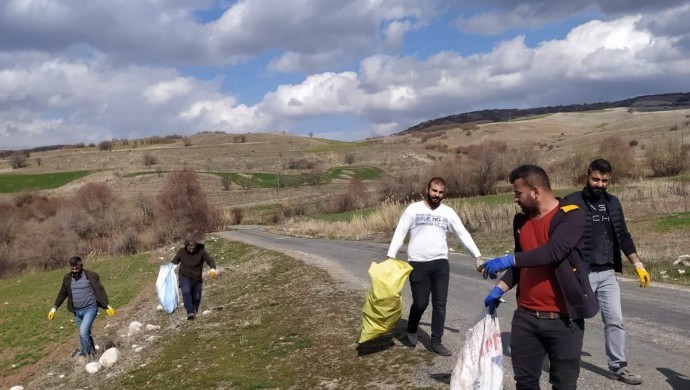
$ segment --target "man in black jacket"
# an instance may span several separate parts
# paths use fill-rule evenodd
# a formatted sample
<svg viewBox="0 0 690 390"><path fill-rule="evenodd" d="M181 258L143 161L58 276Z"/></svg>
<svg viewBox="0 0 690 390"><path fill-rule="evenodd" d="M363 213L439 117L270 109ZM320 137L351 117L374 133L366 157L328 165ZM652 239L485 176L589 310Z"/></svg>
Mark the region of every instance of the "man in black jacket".
<svg viewBox="0 0 690 390"><path fill-rule="evenodd" d="M188 320L194 320L199 309L201 300L203 283L202 272L204 261L210 266L209 276L214 279L217 275L216 264L214 259L207 252L203 244L197 242L194 237L188 236L184 242L184 248L180 248L171 263L176 264L180 264L179 271L179 286L182 293L184 306L186 310Z"/></svg>
<svg viewBox="0 0 690 390"><path fill-rule="evenodd" d="M505 291L517 286L517 309L513 316L511 334L511 350L512 362L517 389L538 389L544 357L548 355L551 367L549 380L554 389L576 389L579 372L584 331L584 319L594 317L599 308L587 278L586 264L583 259L581 248L584 213L577 206L558 200L552 192L547 174L542 168L534 165L523 165L512 171L510 177L515 200L524 212L515 216L513 226L515 245L515 253L490 260L483 265L485 277L496 278L499 271L508 270L484 301L492 314Z"/></svg>
<svg viewBox="0 0 690 390"><path fill-rule="evenodd" d="M604 324L606 353L608 359L609 377L630 384L642 384L642 378L629 370L625 354L625 333L620 298L620 289L615 273L622 272L622 251L634 267L639 278L641 287L647 287L651 279L640 260L631 236L628 231L620 201L606 191L611 179L612 167L606 159L596 159L589 165L586 176L586 185L583 190L566 196L566 200L577 204L586 212L586 221L584 229L584 256L590 267L589 279L591 286L602 309L602 320Z"/></svg>
<svg viewBox="0 0 690 390"><path fill-rule="evenodd" d="M95 345L91 333L91 329L99 307L105 309L107 314L112 317L116 311L110 306L106 292L100 281L99 275L95 272L84 269L82 259L78 257L69 258L70 270L63 278L61 287L54 304L48 315L48 320L53 320L57 309L67 299L67 310L74 314L80 337L80 345L79 356L84 357L95 354Z"/></svg>

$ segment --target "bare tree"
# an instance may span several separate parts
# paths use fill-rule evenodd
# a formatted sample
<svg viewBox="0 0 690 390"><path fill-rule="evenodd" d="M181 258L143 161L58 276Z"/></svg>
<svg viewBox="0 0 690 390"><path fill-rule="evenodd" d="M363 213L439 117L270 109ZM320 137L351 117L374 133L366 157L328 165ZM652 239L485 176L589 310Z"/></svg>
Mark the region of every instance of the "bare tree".
<svg viewBox="0 0 690 390"><path fill-rule="evenodd" d="M28 166L28 162L27 157L22 153L16 152L11 155L9 160L10 164L13 169L17 169L22 168Z"/></svg>
<svg viewBox="0 0 690 390"><path fill-rule="evenodd" d="M158 163L157 157L151 153L150 152L146 152L143 156L143 164L148 168Z"/></svg>

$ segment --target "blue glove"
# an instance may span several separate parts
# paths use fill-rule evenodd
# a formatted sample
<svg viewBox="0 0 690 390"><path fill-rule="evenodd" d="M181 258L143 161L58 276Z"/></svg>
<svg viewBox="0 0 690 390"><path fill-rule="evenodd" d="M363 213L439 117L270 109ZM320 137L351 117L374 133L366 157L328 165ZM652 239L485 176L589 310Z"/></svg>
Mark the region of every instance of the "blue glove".
<svg viewBox="0 0 690 390"><path fill-rule="evenodd" d="M498 273L510 268L515 265L514 258L514 254L508 254L503 256L492 259L483 264L483 270L484 280L488 277L492 279L496 279Z"/></svg>
<svg viewBox="0 0 690 390"><path fill-rule="evenodd" d="M488 313L492 315L495 313L495 309L498 307L501 302L500 299L505 292L499 287L495 286L489 294L484 301L485 306L488 310Z"/></svg>

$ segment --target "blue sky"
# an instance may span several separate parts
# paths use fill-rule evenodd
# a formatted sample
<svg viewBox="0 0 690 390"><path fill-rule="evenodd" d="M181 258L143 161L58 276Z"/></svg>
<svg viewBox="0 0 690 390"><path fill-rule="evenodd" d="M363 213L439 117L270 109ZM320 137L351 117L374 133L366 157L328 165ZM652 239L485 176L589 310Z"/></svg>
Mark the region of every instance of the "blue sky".
<svg viewBox="0 0 690 390"><path fill-rule="evenodd" d="M244 0L150 0L5 0L0 7L0 150L48 145L173 134L190 135L204 130L236 133L280 131L343 140L358 140L375 136L388 135L433 118L486 108L527 107L617 100L647 94L690 91L690 6L686 1L597 0L475 1L427 0Z"/></svg>

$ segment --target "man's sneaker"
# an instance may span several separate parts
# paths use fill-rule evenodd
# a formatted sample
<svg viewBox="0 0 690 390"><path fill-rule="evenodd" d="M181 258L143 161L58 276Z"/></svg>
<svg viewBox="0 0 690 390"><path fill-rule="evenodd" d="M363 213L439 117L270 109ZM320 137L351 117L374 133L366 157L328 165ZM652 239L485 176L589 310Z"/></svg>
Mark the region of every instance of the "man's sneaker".
<svg viewBox="0 0 690 390"><path fill-rule="evenodd" d="M442 356L451 356L452 352L445 347L440 343L433 343L431 346L431 350L436 353Z"/></svg>
<svg viewBox="0 0 690 390"><path fill-rule="evenodd" d="M407 339L412 347L414 347L417 345L418 337L418 333L412 333L408 332L407 335Z"/></svg>
<svg viewBox="0 0 690 390"><path fill-rule="evenodd" d="M194 320L195 318L195 314L188 314L187 319L190 320Z"/></svg>
<svg viewBox="0 0 690 390"><path fill-rule="evenodd" d="M70 358L74 358L78 356L80 354L80 350L79 349L75 349L70 355Z"/></svg>
<svg viewBox="0 0 690 390"><path fill-rule="evenodd" d="M611 379L615 379L627 384L634 385L638 385L642 383L642 379L640 375L638 375L631 373L627 366L626 367L622 367L616 370L609 369L608 377Z"/></svg>

